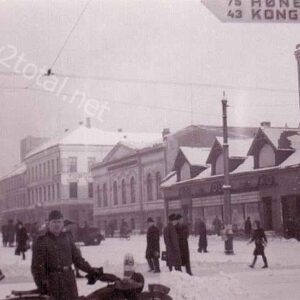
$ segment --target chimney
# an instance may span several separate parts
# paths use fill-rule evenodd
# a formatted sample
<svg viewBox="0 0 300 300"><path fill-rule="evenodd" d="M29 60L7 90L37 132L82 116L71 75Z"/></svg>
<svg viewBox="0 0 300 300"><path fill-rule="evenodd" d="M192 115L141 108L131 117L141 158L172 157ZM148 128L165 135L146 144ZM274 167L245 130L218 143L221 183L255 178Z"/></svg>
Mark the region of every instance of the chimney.
<svg viewBox="0 0 300 300"><path fill-rule="evenodd" d="M297 61L298 75L298 87L299 103L299 107L300 105L300 44L297 44L296 47L296 51L294 53Z"/></svg>
<svg viewBox="0 0 300 300"><path fill-rule="evenodd" d="M86 118L86 126L87 128L91 128L91 118Z"/></svg>
<svg viewBox="0 0 300 300"><path fill-rule="evenodd" d="M170 133L170 129L168 128L164 128L162 132L162 137L164 142L165 141L167 137Z"/></svg>
<svg viewBox="0 0 300 300"><path fill-rule="evenodd" d="M264 121L260 123L260 126L264 128L270 128L271 126L271 122L267 121Z"/></svg>

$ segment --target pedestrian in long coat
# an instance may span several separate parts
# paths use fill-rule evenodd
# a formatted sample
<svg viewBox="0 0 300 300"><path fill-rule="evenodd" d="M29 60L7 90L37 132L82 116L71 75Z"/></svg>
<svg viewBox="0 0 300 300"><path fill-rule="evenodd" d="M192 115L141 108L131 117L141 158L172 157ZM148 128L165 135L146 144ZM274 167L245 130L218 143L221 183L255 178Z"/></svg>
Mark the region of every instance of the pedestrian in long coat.
<svg viewBox="0 0 300 300"><path fill-rule="evenodd" d="M18 225L16 232L16 253L21 254L22 254L22 259L25 260L25 253L28 249L29 237L27 231L22 222L19 222Z"/></svg>
<svg viewBox="0 0 300 300"><path fill-rule="evenodd" d="M250 217L248 216L245 222L244 227L245 234L247 238L250 238L251 236L252 229L252 225Z"/></svg>
<svg viewBox="0 0 300 300"><path fill-rule="evenodd" d="M207 249L208 244L207 239L207 232L206 225L202 219L199 220L198 229L199 236L198 247L198 252L202 252L206 253L208 252Z"/></svg>
<svg viewBox="0 0 300 300"><path fill-rule="evenodd" d="M160 253L160 242L159 244L160 237L159 230L157 226L156 227L154 221L151 217L147 219L148 228L147 233L147 239L146 258L149 266L149 270L150 272L159 273L160 271L159 261Z"/></svg>
<svg viewBox="0 0 300 300"><path fill-rule="evenodd" d="M213 221L214 233L218 235L219 237L222 227L222 222L217 215Z"/></svg>
<svg viewBox="0 0 300 300"><path fill-rule="evenodd" d="M181 271L181 255L178 238L175 226L177 223L177 217L174 213L169 216L169 222L167 226L165 227L164 232L164 240L166 248L166 261L170 271L171 271L174 266L176 271L177 270Z"/></svg>
<svg viewBox="0 0 300 300"><path fill-rule="evenodd" d="M178 223L175 226L178 238L181 256L181 265L186 267L186 272L190 275L192 275L191 267L190 262L190 256L188 240L189 234L189 229L188 225L184 223L183 217L179 214L177 216Z"/></svg>
<svg viewBox="0 0 300 300"><path fill-rule="evenodd" d="M260 223L261 222L257 221L254 223L256 224L256 228L253 233L251 240L247 243L249 244L253 242L255 242L255 248L253 253L254 257L252 264L249 266L253 269L257 260L257 256L261 255L264 263L264 266L261 268L268 268L268 264L267 259L264 252L265 246L267 243L267 239L264 230L260 227Z"/></svg>
<svg viewBox="0 0 300 300"><path fill-rule="evenodd" d="M95 269L91 267L89 263L85 261L82 257L70 235L62 231L64 226L63 217L60 211L55 210L49 213L49 223L47 231L42 235L38 236L33 246L33 251L31 269L34 279L40 293L48 295L54 300L73 300L78 298L78 294L75 276L71 266L73 264L86 273L93 274L95 273Z"/></svg>

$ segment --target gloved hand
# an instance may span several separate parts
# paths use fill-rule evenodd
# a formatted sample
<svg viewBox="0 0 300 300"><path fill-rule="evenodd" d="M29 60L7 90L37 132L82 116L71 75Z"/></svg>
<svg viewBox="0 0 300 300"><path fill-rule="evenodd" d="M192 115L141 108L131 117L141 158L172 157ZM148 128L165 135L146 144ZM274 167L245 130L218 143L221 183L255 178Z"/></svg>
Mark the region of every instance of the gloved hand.
<svg viewBox="0 0 300 300"><path fill-rule="evenodd" d="M103 274L103 267L99 267L101 268L92 268L92 269L86 276L86 277L88 280L88 284L91 285L95 284L96 281L100 279Z"/></svg>

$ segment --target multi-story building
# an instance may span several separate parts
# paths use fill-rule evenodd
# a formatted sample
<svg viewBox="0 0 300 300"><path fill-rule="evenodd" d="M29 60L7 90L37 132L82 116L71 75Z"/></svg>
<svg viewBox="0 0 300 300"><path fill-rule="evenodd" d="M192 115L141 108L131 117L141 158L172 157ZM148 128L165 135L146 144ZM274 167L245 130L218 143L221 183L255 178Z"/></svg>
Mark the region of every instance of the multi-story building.
<svg viewBox="0 0 300 300"><path fill-rule="evenodd" d="M95 186L94 213L95 220L99 227L107 230L108 227L118 230L123 221L127 222L132 230L143 230L147 217L151 216L158 222L162 222L164 218L164 205L160 185L161 179L166 175L166 163L165 148L162 139L147 144L143 143L127 143L122 142L117 144L102 162L93 166L92 171Z"/></svg>
<svg viewBox="0 0 300 300"><path fill-rule="evenodd" d="M72 131L66 131L63 135L53 139L49 139L44 143L28 152L24 158L24 163L26 167L25 177L27 198L25 199L26 207L21 207L15 203L11 203L10 199L5 195L5 203L9 203L9 211L7 206L2 211L2 216L4 220L8 218L16 219L20 219L26 222L44 222L50 210L55 209L60 209L66 217L80 224L86 222L93 223L93 202L94 190L91 172L91 165L97 162L100 162L113 147L121 140L131 139L135 141L141 138L134 133L125 133L120 130L115 132L107 132L91 126L90 122L88 119L85 125L81 124L79 127ZM153 137L157 137L157 134L152 134ZM5 187L7 183L2 183Z"/></svg>
<svg viewBox="0 0 300 300"><path fill-rule="evenodd" d="M288 217L300 221L300 152L299 128L272 128L269 123L263 123L264 127L260 128L254 138L248 139L229 140L229 163L231 194L231 218L235 229L243 229L245 218L250 216L252 220L260 220L266 230L274 230L280 233L286 225ZM168 213L177 211L183 213L190 223L194 223L199 217L206 220L208 228L212 227L212 222L216 215L222 219L224 212L223 186L224 182L223 151L222 141L217 138L213 144L206 158L198 155L198 160L192 159L194 155L192 151L179 152L176 160L175 169L165 180L161 186L164 194L165 204ZM203 153L203 148L193 149L194 152Z"/></svg>
<svg viewBox="0 0 300 300"><path fill-rule="evenodd" d="M165 222L165 208L160 187L161 180L172 170L178 149L187 148L181 146L193 146L210 147L216 137L222 135L222 128L214 126L193 125L172 134L168 129L164 129L160 139L148 144L119 143L107 156L104 161L94 166L92 172L95 186L94 209L94 214L95 220L101 228L113 227L118 230L123 220L127 222L132 229L143 230L146 218L151 217L163 223ZM241 128L231 127L229 131L230 136L245 137L253 136L257 128Z"/></svg>

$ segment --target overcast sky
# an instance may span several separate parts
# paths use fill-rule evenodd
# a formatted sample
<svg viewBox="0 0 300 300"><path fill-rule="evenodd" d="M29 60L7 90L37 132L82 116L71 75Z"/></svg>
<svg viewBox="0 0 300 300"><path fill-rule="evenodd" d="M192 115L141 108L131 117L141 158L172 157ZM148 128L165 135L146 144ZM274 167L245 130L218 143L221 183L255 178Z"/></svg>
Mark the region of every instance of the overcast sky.
<svg viewBox="0 0 300 300"><path fill-rule="evenodd" d="M258 126L261 121L271 121L273 126L298 126L300 117L297 89L297 71L294 53L296 44L300 42L300 24L223 24L203 6L200 0L181 1L173 0L91 0L71 35L67 38L87 2L79 0L0 0L0 138L1 144L0 175L6 173L19 160L19 140L27 135L52 136L68 128L74 128L88 113L75 101L70 104L69 98L58 97L37 85L35 79L29 80L20 75L7 74L14 71L17 61L21 56L25 60L18 67L30 74L34 71L33 64L37 68L51 68L60 84L66 79L63 94L73 95L76 91L86 95L86 99L97 99L100 108L106 105L102 115L102 121L95 117L93 121L94 125L105 130L114 130L121 128L126 131L160 132L167 126L173 131L192 124L202 124L221 125L221 105L222 91L225 90L229 105L229 125ZM50 77L41 77L40 82L50 81Z"/></svg>

